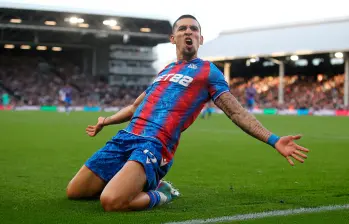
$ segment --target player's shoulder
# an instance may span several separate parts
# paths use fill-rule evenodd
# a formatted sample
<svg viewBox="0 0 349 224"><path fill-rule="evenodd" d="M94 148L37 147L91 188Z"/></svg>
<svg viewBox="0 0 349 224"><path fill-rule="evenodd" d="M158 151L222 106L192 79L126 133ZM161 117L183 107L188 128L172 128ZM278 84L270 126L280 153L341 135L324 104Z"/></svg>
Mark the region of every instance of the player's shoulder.
<svg viewBox="0 0 349 224"><path fill-rule="evenodd" d="M161 70L160 69L160 73L159 71L157 75L159 75L170 69L174 67L176 63L174 62L172 62L168 64Z"/></svg>
<svg viewBox="0 0 349 224"><path fill-rule="evenodd" d="M176 64L176 62L172 62L168 64L163 68L166 69L171 68L175 66Z"/></svg>
<svg viewBox="0 0 349 224"><path fill-rule="evenodd" d="M220 71L218 67L212 62L207 60L201 59L201 63L207 65L205 66L209 66L211 70Z"/></svg>
<svg viewBox="0 0 349 224"><path fill-rule="evenodd" d="M209 67L210 71L210 74L219 75L223 75L223 74L219 68L212 62L207 60L202 60L202 63Z"/></svg>

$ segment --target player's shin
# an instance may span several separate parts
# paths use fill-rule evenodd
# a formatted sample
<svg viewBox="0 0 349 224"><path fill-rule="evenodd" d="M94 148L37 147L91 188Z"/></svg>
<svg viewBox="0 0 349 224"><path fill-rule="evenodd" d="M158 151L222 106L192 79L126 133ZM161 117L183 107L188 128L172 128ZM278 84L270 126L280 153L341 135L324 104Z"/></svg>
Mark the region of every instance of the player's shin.
<svg viewBox="0 0 349 224"><path fill-rule="evenodd" d="M171 183L167 182L168 181L161 180L160 183L156 189L152 191L146 192L141 192L130 204L129 208L132 210L139 210L150 209L167 203L178 197L180 194L178 190L173 187Z"/></svg>
<svg viewBox="0 0 349 224"><path fill-rule="evenodd" d="M148 204L148 209L150 209L154 207L159 206L168 202L172 199L170 194L165 195L165 194L159 191L149 191L147 193L150 199L149 206Z"/></svg>
<svg viewBox="0 0 349 224"><path fill-rule="evenodd" d="M172 199L171 195L169 196L168 196L163 193L159 191L151 191L147 192L142 192L135 198L130 202L129 206L128 206L130 210L135 210L133 211L140 210L144 210L151 209L157 206L167 203Z"/></svg>

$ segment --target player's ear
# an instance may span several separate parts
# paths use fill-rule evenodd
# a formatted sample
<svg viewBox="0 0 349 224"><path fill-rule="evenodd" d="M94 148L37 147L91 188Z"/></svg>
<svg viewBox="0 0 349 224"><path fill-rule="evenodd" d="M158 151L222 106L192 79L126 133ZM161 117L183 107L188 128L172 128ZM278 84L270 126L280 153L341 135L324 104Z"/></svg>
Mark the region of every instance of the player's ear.
<svg viewBox="0 0 349 224"><path fill-rule="evenodd" d="M173 44L175 44L175 41L174 36L175 35L171 34L169 40L170 38L170 42Z"/></svg>
<svg viewBox="0 0 349 224"><path fill-rule="evenodd" d="M204 45L203 44L204 39L203 36L200 36L200 45Z"/></svg>

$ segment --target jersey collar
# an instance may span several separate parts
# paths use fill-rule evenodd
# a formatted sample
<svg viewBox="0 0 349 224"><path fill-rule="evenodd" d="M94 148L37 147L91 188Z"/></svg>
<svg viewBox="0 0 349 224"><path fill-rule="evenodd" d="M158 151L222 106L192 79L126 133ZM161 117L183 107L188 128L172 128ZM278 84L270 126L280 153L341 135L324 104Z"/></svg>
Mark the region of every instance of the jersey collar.
<svg viewBox="0 0 349 224"><path fill-rule="evenodd" d="M199 58L195 58L189 61L182 60L178 60L174 63L177 65L184 63L188 63L186 64L191 63L197 63L203 60Z"/></svg>

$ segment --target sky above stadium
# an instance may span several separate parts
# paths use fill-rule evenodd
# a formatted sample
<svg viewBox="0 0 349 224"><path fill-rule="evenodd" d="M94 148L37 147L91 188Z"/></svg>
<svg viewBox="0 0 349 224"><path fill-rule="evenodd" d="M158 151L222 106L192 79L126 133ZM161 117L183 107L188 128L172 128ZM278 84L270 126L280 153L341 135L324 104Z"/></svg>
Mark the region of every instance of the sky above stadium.
<svg viewBox="0 0 349 224"><path fill-rule="evenodd" d="M117 15L124 15L142 17L168 19L173 23L181 14L191 14L197 17L202 27L202 33L206 42L211 40L218 36L221 31L228 30L271 25L316 20L321 20L338 17L349 16L349 1L345 0L319 0L315 1L295 0L290 1L270 0L242 0L238 1L226 0L210 0L206 1L198 0L178 0L174 1L158 0L121 0L117 1L109 0L88 1L84 0L13 0L0 0L0 6L8 4L33 5L44 7L62 7L66 9L77 9L77 8L99 12L111 13ZM170 44L161 44L155 49L160 59L155 63L155 67L159 70L170 61L175 59L175 47Z"/></svg>

